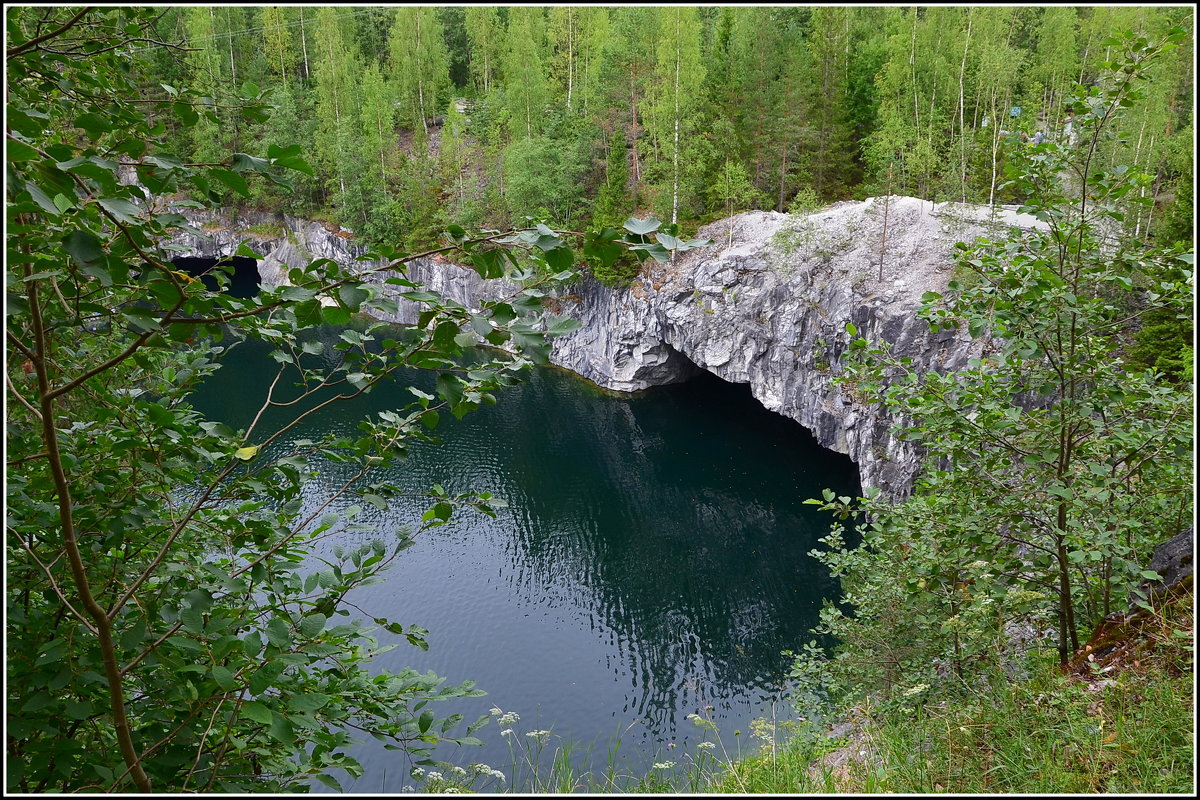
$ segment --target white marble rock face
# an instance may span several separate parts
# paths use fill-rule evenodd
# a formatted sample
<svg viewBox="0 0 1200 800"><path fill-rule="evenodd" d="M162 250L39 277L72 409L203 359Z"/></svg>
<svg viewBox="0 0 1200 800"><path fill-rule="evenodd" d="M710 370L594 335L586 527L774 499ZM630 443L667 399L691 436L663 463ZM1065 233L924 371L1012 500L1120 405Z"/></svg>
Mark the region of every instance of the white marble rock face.
<svg viewBox="0 0 1200 800"><path fill-rule="evenodd" d="M687 379L698 367L731 382L746 383L764 406L807 427L824 446L850 456L858 466L863 487L874 486L897 499L908 494L919 467L921 453L890 432L904 420L887 415L872 398L860 398L831 384L849 339L844 325L853 323L861 337L891 342L896 355L911 357L918 367L946 371L962 367L981 347L962 331L933 334L916 313L925 291L944 291L953 266L953 246L1003 224L1029 227L1038 223L1005 208L993 219L978 208L894 196L888 199L886 237L882 198L842 202L806 216L752 211L708 225L700 234L714 244L680 255L672 264L651 264L631 287L614 291L589 278L555 292L560 312L581 320L581 330L555 340L551 360L610 390L634 391ZM355 260L365 249L321 224L281 215L250 215L235 221L186 210L194 225L209 228L206 238L182 233L172 241L193 256L230 255L244 239L260 254L259 269L264 285L287 283L287 271L321 257L366 270L380 265ZM408 277L471 308L513 291L504 281L485 282L469 267L426 259L409 265ZM419 305L402 300L400 312L386 321L414 323ZM281 235L248 237L249 226L279 223ZM733 244L727 247L729 224L734 224Z"/></svg>

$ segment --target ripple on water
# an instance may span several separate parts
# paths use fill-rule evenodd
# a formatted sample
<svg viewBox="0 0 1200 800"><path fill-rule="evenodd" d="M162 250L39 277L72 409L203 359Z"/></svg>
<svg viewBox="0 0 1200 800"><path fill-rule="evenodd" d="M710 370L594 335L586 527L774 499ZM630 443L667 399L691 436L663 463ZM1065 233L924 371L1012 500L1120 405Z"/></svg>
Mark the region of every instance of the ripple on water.
<svg viewBox="0 0 1200 800"><path fill-rule="evenodd" d="M418 443L388 474L372 476L420 493L437 482L452 494L475 488L508 500L495 519L461 510L450 524L421 534L379 584L358 589L349 599L370 614L429 629L429 652L402 645L380 657L379 667L432 669L452 682L474 680L490 695L458 702L453 710L471 719L495 705L521 714L521 732L542 727L594 748L603 767L609 742L624 729L620 757L644 769L668 741L687 746L705 735L685 717L709 707L727 736L779 698L786 662L779 651L801 647L834 585L807 553L828 527L803 500L828 487L846 495L857 491L857 477L848 459L821 450L799 426L763 409L745 390L710 377L625 398L602 394L561 371L545 370L501 394L499 403L457 421L446 414L436 432L440 444ZM251 346L195 395L196 406L236 427L246 424L270 375L265 356ZM324 431L353 436L362 418L410 398L399 385L311 418L289 438L314 438ZM418 523L428 501L402 497L384 513L365 505L360 520L376 526L376 533L349 532L318 543L319 555ZM357 751L368 771L354 791L398 791L407 779L394 754L368 742ZM305 508L317 508L350 474L345 466L326 463L304 491ZM443 756L502 765L509 762L508 749L494 724L480 731L486 747ZM403 641L381 633L382 642Z"/></svg>

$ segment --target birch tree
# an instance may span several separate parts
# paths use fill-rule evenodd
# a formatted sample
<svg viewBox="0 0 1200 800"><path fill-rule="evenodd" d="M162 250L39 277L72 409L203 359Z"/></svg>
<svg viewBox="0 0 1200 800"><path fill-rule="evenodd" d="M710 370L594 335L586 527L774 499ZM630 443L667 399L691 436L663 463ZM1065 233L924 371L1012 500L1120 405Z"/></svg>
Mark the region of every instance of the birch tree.
<svg viewBox="0 0 1200 800"><path fill-rule="evenodd" d="M523 7L510 8L508 32L508 45L504 65L505 94L508 100L511 133L514 139L529 138L540 132L542 114L546 101L546 80L542 61L539 54L538 31L542 9Z"/></svg>
<svg viewBox="0 0 1200 800"><path fill-rule="evenodd" d="M681 185L681 155L696 127L702 98L702 88L705 71L700 56L700 24L696 9L676 6L661 9L659 13L660 34L653 90L645 105L647 126L656 142L657 148L667 163L665 186L669 187L671 223L677 223L681 203L689 199L681 194L688 188Z"/></svg>
<svg viewBox="0 0 1200 800"><path fill-rule="evenodd" d="M472 6L465 9L465 23L470 55L469 70L475 86L486 94L491 91L493 82L499 74L502 50L503 26L499 9L493 6L485 7Z"/></svg>
<svg viewBox="0 0 1200 800"><path fill-rule="evenodd" d="M340 204L346 203L347 179L353 157L353 141L357 128L357 112L359 68L350 37L339 21L337 9L326 7L316 10L314 44L315 78L317 99L316 110L318 125L316 136L316 159L322 171L337 190Z"/></svg>
<svg viewBox="0 0 1200 800"><path fill-rule="evenodd" d="M442 102L450 87L449 70L449 57L444 41L442 28L433 7L398 7L389 42L392 70L400 101L406 110L407 122L413 129L419 128L428 136L429 122L442 107Z"/></svg>

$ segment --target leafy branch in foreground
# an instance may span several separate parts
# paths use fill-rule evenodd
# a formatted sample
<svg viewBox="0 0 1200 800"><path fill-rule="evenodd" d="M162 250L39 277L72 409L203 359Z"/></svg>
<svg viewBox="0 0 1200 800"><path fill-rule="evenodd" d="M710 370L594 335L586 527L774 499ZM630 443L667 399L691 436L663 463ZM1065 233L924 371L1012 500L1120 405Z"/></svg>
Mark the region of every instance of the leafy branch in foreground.
<svg viewBox="0 0 1200 800"><path fill-rule="evenodd" d="M1128 33L1106 44L1124 53L1102 84L1082 91L1069 106L1081 134L1077 145L1054 141L1024 147L1011 167L1009 185L1026 199L1021 211L1036 215L1046 227L960 245L959 264L975 276L971 285L950 284L948 294L927 293L921 314L936 329L963 329L982 343L981 355L950 375L922 371L847 327L852 343L841 382L908 420L897 433L925 447L925 468L913 498L895 505L872 491L858 500L831 494L812 502L845 518L863 513L862 547L850 547L840 524L815 554L843 581L844 599L854 611L830 605L823 611L821 630L842 640L831 663L813 645L796 662L797 679L850 699L881 692L885 700L972 685L986 666L1011 664L1017 643L1052 639L1062 665L1080 645L1080 633L1129 602L1131 589L1148 576L1138 565L1157 542L1176 534L1192 516L1193 391L1150 369L1137 368L1122 359L1132 317L1154 310L1190 317L1193 254L1178 248L1147 250L1137 241L1126 247L1103 238L1120 209L1149 178L1133 168L1099 169L1094 157L1116 118L1136 102L1145 68L1180 39L1178 31L1156 44Z"/></svg>
<svg viewBox="0 0 1200 800"><path fill-rule="evenodd" d="M549 337L568 332L578 323L545 315L540 286L573 277L575 256L560 233L547 228L470 238L455 228L446 247L413 255L383 248L364 257L385 263L357 270L323 259L290 273L288 284L242 299L212 290L172 266L160 244L187 219L158 199L182 191L212 202L217 183L245 195L252 175L285 184L288 171L310 171L300 148L273 144L264 158L243 154L192 165L165 150L167 123L185 128L217 119L210 105L172 87L172 102L141 104L129 44L144 41L155 12L136 8L53 10L26 8L8 14L7 253L7 523L8 789L15 791L268 791L302 787L313 778L337 788L330 771L363 772L346 750L358 735L378 737L419 765L439 741L470 744L481 719L459 735L460 714L438 718L428 703L478 693L470 684L448 687L434 674L377 672L369 667L381 648L370 624L347 610L347 593L371 582L424 530L447 522L458 505L491 514L502 503L485 493L420 490L431 505L410 529L319 561L310 550L318 540L367 527L359 519L363 505L381 509L413 488L368 481L435 426L444 410L459 417L486 403L532 364L547 360ZM193 388L220 367L231 346L248 338L268 343L278 369L253 421L241 431L202 417L187 401ZM435 371L436 392L397 393L393 407L361 422L358 434L292 442L283 434L318 409L374 391L402 367ZM463 252L485 278L507 277L516 289L474 312L408 279L407 265L424 255ZM339 330L331 343L311 334L365 312L395 313L401 300L422 304L418 324L384 336L381 325ZM692 243L648 239L652 228L624 236L585 236L583 253L603 262L627 247L656 256ZM317 458L357 465L332 495L307 506L302 494ZM423 647L422 630L365 613L383 630ZM240 112L255 120L268 113L256 88L246 87ZM291 420L268 430L270 409L291 411ZM534 268L520 268L510 248L523 248ZM131 168L152 198L126 180Z"/></svg>

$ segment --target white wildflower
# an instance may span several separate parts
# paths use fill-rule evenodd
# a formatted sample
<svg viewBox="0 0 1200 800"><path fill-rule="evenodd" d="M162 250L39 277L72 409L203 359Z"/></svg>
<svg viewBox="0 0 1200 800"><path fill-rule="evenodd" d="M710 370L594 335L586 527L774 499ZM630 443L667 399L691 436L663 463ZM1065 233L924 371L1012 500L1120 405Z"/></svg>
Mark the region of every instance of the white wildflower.
<svg viewBox="0 0 1200 800"><path fill-rule="evenodd" d="M710 750L714 750L716 746L715 742L706 741L700 742L697 746L698 749Z"/></svg>
<svg viewBox="0 0 1200 800"><path fill-rule="evenodd" d="M664 770L669 770L675 767L675 761L667 761L653 764L653 769Z"/></svg>
<svg viewBox="0 0 1200 800"><path fill-rule="evenodd" d="M533 730L526 733L526 737L534 739L540 742L545 742L551 733L549 730Z"/></svg>
<svg viewBox="0 0 1200 800"><path fill-rule="evenodd" d="M501 715L497 721L500 726L508 725L510 726L519 721L520 717L516 712L508 712Z"/></svg>
<svg viewBox="0 0 1200 800"><path fill-rule="evenodd" d="M490 714L493 716L497 716L505 713L498 707L492 707L490 710Z"/></svg>

